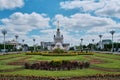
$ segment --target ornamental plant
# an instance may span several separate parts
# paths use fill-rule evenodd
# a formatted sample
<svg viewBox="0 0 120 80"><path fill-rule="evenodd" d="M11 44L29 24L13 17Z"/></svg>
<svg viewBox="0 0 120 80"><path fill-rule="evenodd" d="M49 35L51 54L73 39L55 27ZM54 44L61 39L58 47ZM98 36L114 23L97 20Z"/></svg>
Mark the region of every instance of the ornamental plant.
<svg viewBox="0 0 120 80"><path fill-rule="evenodd" d="M52 60L50 63L51 66L60 66L62 64L62 60Z"/></svg>
<svg viewBox="0 0 120 80"><path fill-rule="evenodd" d="M24 67L25 65L25 69L34 69L47 70L69 70L78 69L89 68L90 67L90 63L88 62L72 61L64 60L54 60L50 61L42 61L35 63L31 64L25 63Z"/></svg>
<svg viewBox="0 0 120 80"><path fill-rule="evenodd" d="M59 48L57 48L53 50L53 53L64 53L64 50Z"/></svg>

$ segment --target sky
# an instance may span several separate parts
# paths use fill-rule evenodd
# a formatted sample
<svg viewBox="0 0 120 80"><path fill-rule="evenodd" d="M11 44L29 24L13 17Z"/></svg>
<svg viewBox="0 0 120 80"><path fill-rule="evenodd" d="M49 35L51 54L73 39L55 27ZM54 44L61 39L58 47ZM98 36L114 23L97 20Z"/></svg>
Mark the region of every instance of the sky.
<svg viewBox="0 0 120 80"><path fill-rule="evenodd" d="M103 35L102 39L111 39L111 35L110 32L111 30L115 30L114 38L114 42L116 42L120 41L120 1L118 0L0 0L0 31L1 31L6 28L7 32L6 37L6 41L9 41L15 39L15 35L19 35L18 40L21 44L23 38L28 45L33 45L33 38L37 39L35 40L36 44L40 45L41 40L42 41L53 41L53 37L56 32L57 25L57 21L59 21L60 30L64 37L64 41L66 44L66 42L71 44L71 46L80 44L80 39L83 38L83 44L88 45L86 44L92 43L92 39L95 39L95 43L96 43L100 40L98 35ZM0 37L0 43L4 42L3 41L3 36L1 32Z"/></svg>

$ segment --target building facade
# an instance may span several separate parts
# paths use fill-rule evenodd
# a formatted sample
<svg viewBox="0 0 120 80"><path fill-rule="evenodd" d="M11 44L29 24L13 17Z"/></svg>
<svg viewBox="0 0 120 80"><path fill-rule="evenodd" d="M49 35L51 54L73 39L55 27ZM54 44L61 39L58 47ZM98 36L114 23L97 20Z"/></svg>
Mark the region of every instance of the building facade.
<svg viewBox="0 0 120 80"><path fill-rule="evenodd" d="M41 42L41 46L43 50L46 49L51 50L55 50L53 49L59 48L65 50L69 50L69 45L71 44L67 43L64 43L64 38L62 34L61 36L59 25L58 23L58 27L56 33L56 35L55 33L53 40L54 38L54 42Z"/></svg>
<svg viewBox="0 0 120 80"><path fill-rule="evenodd" d="M105 44L111 44L113 42L109 39L105 39L100 42L98 44L97 48L104 49L105 48Z"/></svg>

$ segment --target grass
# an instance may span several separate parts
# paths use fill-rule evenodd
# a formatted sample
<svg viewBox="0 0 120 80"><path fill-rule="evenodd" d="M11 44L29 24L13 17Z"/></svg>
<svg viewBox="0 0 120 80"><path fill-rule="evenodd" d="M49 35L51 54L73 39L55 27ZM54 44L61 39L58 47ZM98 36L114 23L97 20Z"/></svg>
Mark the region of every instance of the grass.
<svg viewBox="0 0 120 80"><path fill-rule="evenodd" d="M79 60L83 61L87 58L83 57L83 55L73 56L47 56L35 55L29 55L31 56L33 56L27 60L52 60L56 59L65 60ZM28 55L26 55L28 56L30 56Z"/></svg>
<svg viewBox="0 0 120 80"><path fill-rule="evenodd" d="M120 74L120 61L119 62L120 58L120 55L110 54L104 54L96 53L93 55L86 55L70 56L49 56L33 55L18 54L2 55L0 57L0 71L3 70L14 70L12 71L6 71L3 73L4 72L0 72L0 74L19 74L24 76L25 75L43 76L47 76L62 77L77 76L84 76L96 74L98 73L99 74ZM119 71L117 72L114 71L112 72L101 70L97 70L92 68L86 69L73 70L67 71L52 71L38 70L34 70L24 69L23 65L18 66L14 65L9 65L6 63L11 62L17 61L23 58L25 58L26 57L30 57L25 59L27 60L25 61L31 62L45 60L53 60L57 59L64 60L76 60L85 61L89 61L93 59L96 59L104 61L104 63L96 64L91 64L91 66L96 67L110 69L118 69ZM16 69L21 68L18 70ZM89 57L91 58L86 58Z"/></svg>
<svg viewBox="0 0 120 80"><path fill-rule="evenodd" d="M90 75L99 74L97 73L101 74L99 73L104 74L109 74L107 73L112 74L118 74L118 71L117 73L111 72L100 71L91 69L86 69L78 70L64 71L52 71L38 70L27 70L23 69L23 70L11 72L6 72L3 74L13 74L11 75L16 74L18 75L29 76L27 75L32 76L32 75L39 76L49 76L62 77L68 77L72 76L70 77L77 76L83 76Z"/></svg>
<svg viewBox="0 0 120 80"><path fill-rule="evenodd" d="M97 66L105 68L113 68L120 69L120 59L119 61L120 57L119 55L111 54L96 54L95 53L94 58L102 59L100 60L106 61L106 63L98 64L94 64ZM107 57L107 55L108 55L108 56ZM100 56L101 56L101 57L100 58ZM118 57L119 57L119 58L118 59Z"/></svg>
<svg viewBox="0 0 120 80"><path fill-rule="evenodd" d="M13 54L7 55L8 54L4 55L0 55L0 61L2 59L14 57L19 57L24 55L22 54Z"/></svg>
<svg viewBox="0 0 120 80"><path fill-rule="evenodd" d="M8 59L0 60L0 65L7 65L8 62L10 62L18 60L22 58L21 56L19 57L10 58Z"/></svg>
<svg viewBox="0 0 120 80"><path fill-rule="evenodd" d="M97 54L94 56L98 56L106 58L116 59L120 60L120 55L112 54Z"/></svg>
<svg viewBox="0 0 120 80"><path fill-rule="evenodd" d="M0 70L13 70L17 68L22 68L22 66L18 66L8 65L1 65L0 68Z"/></svg>

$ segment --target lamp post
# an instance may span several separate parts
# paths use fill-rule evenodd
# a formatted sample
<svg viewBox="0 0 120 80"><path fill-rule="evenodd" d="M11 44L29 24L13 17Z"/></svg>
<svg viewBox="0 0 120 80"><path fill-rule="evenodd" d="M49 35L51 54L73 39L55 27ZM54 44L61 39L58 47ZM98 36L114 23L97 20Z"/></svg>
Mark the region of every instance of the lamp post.
<svg viewBox="0 0 120 80"><path fill-rule="evenodd" d="M99 35L100 41L100 51L102 47L102 43L101 39L103 35Z"/></svg>
<svg viewBox="0 0 120 80"><path fill-rule="evenodd" d="M35 53L35 39L33 39L33 41L34 51Z"/></svg>
<svg viewBox="0 0 120 80"><path fill-rule="evenodd" d="M18 45L17 40L19 36L17 34L15 35L16 41L16 45L15 43L16 49L17 51L17 43Z"/></svg>
<svg viewBox="0 0 120 80"><path fill-rule="evenodd" d="M7 30L4 29L1 31L4 37L4 53L6 48L5 47L5 35L7 34Z"/></svg>
<svg viewBox="0 0 120 80"><path fill-rule="evenodd" d="M83 43L83 38L79 39L81 40L81 44L80 47L81 45L81 50L83 50L82 41Z"/></svg>
<svg viewBox="0 0 120 80"><path fill-rule="evenodd" d="M22 49L24 53L24 41L26 40L22 39L23 44Z"/></svg>
<svg viewBox="0 0 120 80"><path fill-rule="evenodd" d="M110 33L112 36L112 50L110 51L114 52L114 47L113 40L113 36L115 32L116 31L111 30L113 31L110 31Z"/></svg>
<svg viewBox="0 0 120 80"><path fill-rule="evenodd" d="M94 39L92 39L92 51L94 51Z"/></svg>

